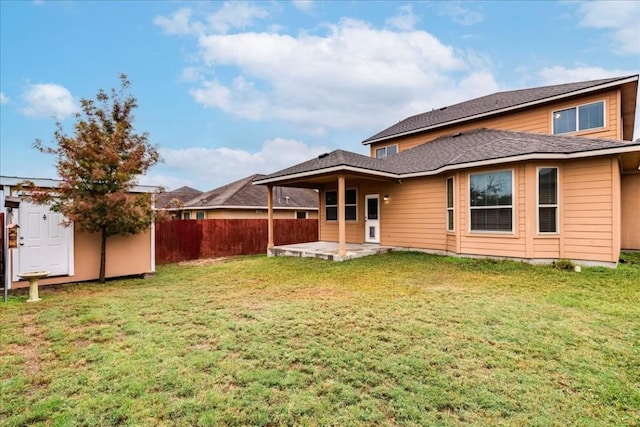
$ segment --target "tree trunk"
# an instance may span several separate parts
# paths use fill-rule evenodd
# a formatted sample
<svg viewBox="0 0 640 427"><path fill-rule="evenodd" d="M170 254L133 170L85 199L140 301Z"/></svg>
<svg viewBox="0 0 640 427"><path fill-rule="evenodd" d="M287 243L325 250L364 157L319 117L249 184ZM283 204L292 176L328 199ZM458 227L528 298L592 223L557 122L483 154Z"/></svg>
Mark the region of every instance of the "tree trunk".
<svg viewBox="0 0 640 427"><path fill-rule="evenodd" d="M106 258L106 244L107 236L106 231L104 228L101 232L101 251L100 262L99 283L105 283Z"/></svg>

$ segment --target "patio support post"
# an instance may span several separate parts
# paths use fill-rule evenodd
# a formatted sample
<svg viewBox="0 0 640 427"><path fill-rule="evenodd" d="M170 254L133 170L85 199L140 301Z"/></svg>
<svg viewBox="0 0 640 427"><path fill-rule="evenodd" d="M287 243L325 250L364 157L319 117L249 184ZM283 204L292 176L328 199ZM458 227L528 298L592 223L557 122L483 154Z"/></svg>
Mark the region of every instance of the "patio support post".
<svg viewBox="0 0 640 427"><path fill-rule="evenodd" d="M268 249L274 248L274 238L273 215L273 185L267 185L268 195Z"/></svg>
<svg viewBox="0 0 640 427"><path fill-rule="evenodd" d="M345 178L342 174L338 178L338 216L339 238L339 248L338 255L342 257L346 256L346 234L345 211Z"/></svg>

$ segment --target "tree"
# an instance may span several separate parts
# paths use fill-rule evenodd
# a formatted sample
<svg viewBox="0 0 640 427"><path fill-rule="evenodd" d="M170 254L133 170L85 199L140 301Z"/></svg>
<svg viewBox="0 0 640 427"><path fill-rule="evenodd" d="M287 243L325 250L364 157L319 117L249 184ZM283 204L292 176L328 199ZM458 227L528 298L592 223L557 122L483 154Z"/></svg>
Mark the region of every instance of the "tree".
<svg viewBox="0 0 640 427"><path fill-rule="evenodd" d="M81 112L75 114L76 121L73 136L66 136L61 124L57 121L54 136L56 147L46 147L41 140L35 140L34 147L41 152L56 156L56 167L62 182L54 192L32 190L31 199L38 204L51 204L51 209L62 214L79 229L91 233L99 233L101 238L101 253L99 279L102 284L105 280L107 238L117 235L134 235L147 229L153 224L153 213L150 193L132 194L132 190L141 175L158 162L159 156L157 148L149 143L148 133L136 134L133 124L133 111L138 107L136 98L129 94L130 82L125 74L120 75L120 90L112 89L110 95L100 88L95 100L81 99Z"/></svg>

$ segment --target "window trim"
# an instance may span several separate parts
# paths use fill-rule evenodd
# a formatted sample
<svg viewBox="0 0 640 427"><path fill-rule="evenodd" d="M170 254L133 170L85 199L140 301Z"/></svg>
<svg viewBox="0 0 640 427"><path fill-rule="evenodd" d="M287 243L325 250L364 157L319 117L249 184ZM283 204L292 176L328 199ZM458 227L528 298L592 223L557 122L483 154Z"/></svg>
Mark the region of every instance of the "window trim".
<svg viewBox="0 0 640 427"><path fill-rule="evenodd" d="M455 232L455 202L456 198L455 177L451 176L446 178L446 215L446 226L448 232ZM449 207L449 182L451 182L452 191L451 192L452 194L451 207ZM449 212L452 211L451 220L451 224L449 221L450 217Z"/></svg>
<svg viewBox="0 0 640 427"><path fill-rule="evenodd" d="M399 150L398 144L391 144L385 146L376 148L374 152L375 156L373 156L377 159L380 159L388 157L387 150L390 147L395 147L396 151L396 152L390 155L396 154L400 151ZM384 156L380 157L378 157L377 152L378 154L378 150L384 150Z"/></svg>
<svg viewBox="0 0 640 427"><path fill-rule="evenodd" d="M513 236L516 234L516 197L514 193L516 189L515 176L515 168L511 168L507 169L499 169L480 172L468 172L467 179L468 212L468 234L480 234L484 235L491 234L496 234L506 236L510 235ZM471 207L471 175L477 175L494 173L498 173L500 172L511 172L511 197L512 195L511 205L498 206L492 207L485 206L479 207ZM511 208L511 224L512 226L510 231L486 230L476 230L472 229L472 217L471 212L475 209L486 209L488 208L497 208L502 209Z"/></svg>
<svg viewBox="0 0 640 427"><path fill-rule="evenodd" d="M559 201L560 197L560 175L558 166L538 166L536 169L536 230L538 235L559 235L560 233ZM540 171L543 169L556 169L556 204L540 204ZM556 230L552 232L540 232L540 207L555 207L555 226Z"/></svg>
<svg viewBox="0 0 640 427"><path fill-rule="evenodd" d="M349 188L345 188L345 221L355 223L353 222L358 222L358 192L356 187ZM338 198L338 189L334 190L324 190L324 218L325 222L338 222L339 219L337 214L337 219L328 219L327 212L327 207L334 207L338 208L339 201ZM326 200L327 193L331 192L336 192L336 200L338 204L334 205L327 205ZM351 190L355 192L355 204L346 204L346 193ZM355 206L355 219L346 219L346 208L349 206Z"/></svg>
<svg viewBox="0 0 640 427"><path fill-rule="evenodd" d="M603 129L607 128L606 110L606 100L603 99L595 101L556 109L551 112L551 135L566 135L574 133L594 131L594 130ZM603 125L601 126L583 129L579 129L579 111L580 107L588 106L601 103L603 107ZM567 132L559 133L555 133L554 117L556 113L566 110L570 110L575 108L576 112L576 117L575 130Z"/></svg>

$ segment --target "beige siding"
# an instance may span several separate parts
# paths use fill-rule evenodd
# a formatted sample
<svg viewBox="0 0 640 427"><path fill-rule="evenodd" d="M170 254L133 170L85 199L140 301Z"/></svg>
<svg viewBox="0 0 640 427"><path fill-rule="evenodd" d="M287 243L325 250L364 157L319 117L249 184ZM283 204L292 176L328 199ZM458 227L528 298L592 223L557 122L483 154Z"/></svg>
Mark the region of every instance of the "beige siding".
<svg viewBox="0 0 640 427"><path fill-rule="evenodd" d="M417 179L405 180L402 184L398 184L389 204L384 209L382 220L382 228L383 238L381 243L388 245L399 246L442 251L446 250L446 178L442 176Z"/></svg>
<svg viewBox="0 0 640 427"><path fill-rule="evenodd" d="M621 181L622 192L621 193L621 224L622 229L621 238L621 247L625 249L640 250L640 172L632 175L623 175Z"/></svg>
<svg viewBox="0 0 640 427"><path fill-rule="evenodd" d="M567 162L562 170L563 194L561 208L561 225L564 239L563 258L611 262L617 262L619 250L615 243L619 235L619 222L616 217L620 214L614 212L616 193L620 191L616 184L619 174L616 158L600 158L571 162ZM606 202L608 195L612 201Z"/></svg>
<svg viewBox="0 0 640 427"><path fill-rule="evenodd" d="M108 239L106 250L106 277L117 277L143 274L153 271L151 264L151 231L147 231L133 236L115 236ZM96 234L90 234L82 232L76 229L74 233L74 267L75 271L73 276L62 276L40 280L41 285L97 280L99 275L100 259L100 236ZM12 282L12 288L28 287L29 283L25 281Z"/></svg>
<svg viewBox="0 0 640 427"><path fill-rule="evenodd" d="M563 101L545 106L535 107L524 111L509 113L496 117L476 120L468 123L452 125L445 128L399 138L392 143L397 143L400 151L406 150L445 135L480 128L486 128L548 134L552 134L552 112L558 110L603 100L605 104L605 128L567 134L573 136L581 136L595 138L603 138L622 139L622 125L620 117L619 90L611 90L595 95L590 95L567 101ZM375 156L375 149L379 147L389 145L392 141L385 141L375 144L371 144L370 150L371 156Z"/></svg>

